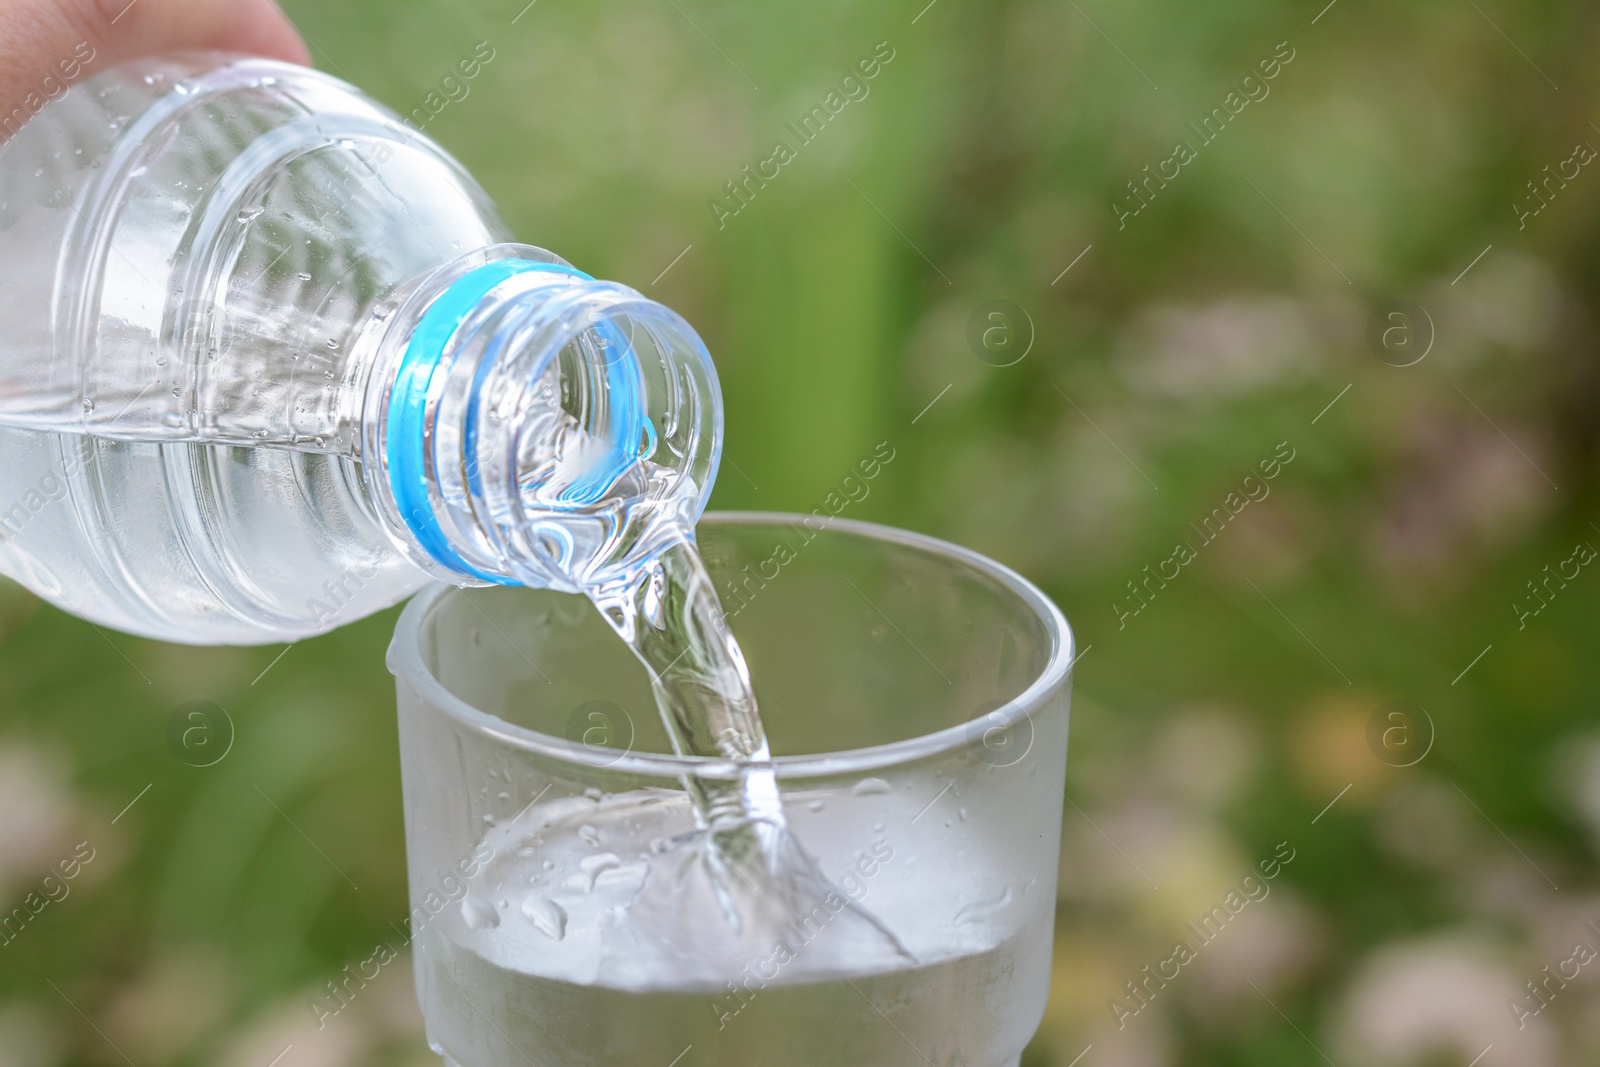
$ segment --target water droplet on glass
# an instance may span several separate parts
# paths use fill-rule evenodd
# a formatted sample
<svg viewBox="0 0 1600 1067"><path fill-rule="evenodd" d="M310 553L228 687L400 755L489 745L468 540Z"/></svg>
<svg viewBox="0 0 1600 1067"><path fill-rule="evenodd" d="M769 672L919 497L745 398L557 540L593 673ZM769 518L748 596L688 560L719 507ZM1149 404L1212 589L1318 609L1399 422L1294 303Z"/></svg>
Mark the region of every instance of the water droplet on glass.
<svg viewBox="0 0 1600 1067"><path fill-rule="evenodd" d="M981 900L968 905L959 910L954 920L956 925L969 925L987 922L992 920L1012 902L1012 890L1008 886L999 896L986 900Z"/></svg>
<svg viewBox="0 0 1600 1067"><path fill-rule="evenodd" d="M593 847L599 847L601 840L598 830L594 826L587 824L583 824L579 829L578 834L581 839Z"/></svg>
<svg viewBox="0 0 1600 1067"><path fill-rule="evenodd" d="M472 930L485 930L498 927L500 918L496 910L488 901L470 894L463 901L461 907L462 918Z"/></svg>
<svg viewBox="0 0 1600 1067"><path fill-rule="evenodd" d="M892 788L888 782L882 779L874 777L868 777L857 783L852 789L852 793L859 796L863 795L884 794L891 792Z"/></svg>
<svg viewBox="0 0 1600 1067"><path fill-rule="evenodd" d="M586 857L580 863L580 868L588 881L588 888L592 891L600 875L606 871L619 868L621 864L620 859L613 853L608 852Z"/></svg>
<svg viewBox="0 0 1600 1067"><path fill-rule="evenodd" d="M536 895L530 895L522 902L521 911L530 919L537 930L554 941L561 941L564 937L567 920L567 913L559 904L544 897Z"/></svg>

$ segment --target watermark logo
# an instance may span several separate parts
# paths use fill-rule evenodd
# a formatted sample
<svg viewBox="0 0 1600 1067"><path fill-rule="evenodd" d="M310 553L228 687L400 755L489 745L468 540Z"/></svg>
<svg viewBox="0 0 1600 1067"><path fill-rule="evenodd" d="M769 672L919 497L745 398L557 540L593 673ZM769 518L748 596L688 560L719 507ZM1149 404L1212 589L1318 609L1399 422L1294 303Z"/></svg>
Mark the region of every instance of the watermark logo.
<svg viewBox="0 0 1600 1067"><path fill-rule="evenodd" d="M1007 709L1015 710L1010 701L989 701L979 706L977 715L966 725L966 743L969 750L981 761L995 767L1009 767L1018 763L1028 755L1034 741L1035 731L1031 716L1007 714Z"/></svg>
<svg viewBox="0 0 1600 1067"><path fill-rule="evenodd" d="M976 358L990 366L1005 367L1018 363L1030 352L1035 340L1035 327L1025 308L1009 300L997 299L980 304L969 318L966 329L966 338L969 349Z"/></svg>
<svg viewBox="0 0 1600 1067"><path fill-rule="evenodd" d="M231 718L225 710L213 702L198 700L185 703L176 708L169 717L167 727L167 744L172 753L185 763L194 767L209 767L221 761L231 749L235 732Z"/></svg>
<svg viewBox="0 0 1600 1067"><path fill-rule="evenodd" d="M598 760L602 766L610 766L629 753L635 741L635 728L629 712L610 700L596 699L584 702L576 707L568 718L564 734L569 746L574 753L591 760Z"/></svg>
<svg viewBox="0 0 1600 1067"><path fill-rule="evenodd" d="M1411 301L1395 300L1381 305L1373 311L1367 326L1367 340L1369 348L1381 360L1393 367L1408 367L1418 363L1429 354L1435 339L1435 329L1431 317L1423 307Z"/></svg>
<svg viewBox="0 0 1600 1067"><path fill-rule="evenodd" d="M225 309L213 302L201 298L184 301L174 312L167 347L170 354L179 361L193 365L213 364L228 351L233 341L233 332Z"/></svg>
<svg viewBox="0 0 1600 1067"><path fill-rule="evenodd" d="M1434 726L1428 713L1418 705L1404 701L1391 701L1378 708L1369 718L1367 726L1368 747L1379 760L1393 767L1410 767L1421 761L1431 749L1435 736Z"/></svg>
<svg viewBox="0 0 1600 1067"><path fill-rule="evenodd" d="M584 311L579 319L580 331L573 342L573 347L586 364L607 371L625 358L638 359L634 354L634 319L630 316L623 316L620 323L609 309L588 308Z"/></svg>

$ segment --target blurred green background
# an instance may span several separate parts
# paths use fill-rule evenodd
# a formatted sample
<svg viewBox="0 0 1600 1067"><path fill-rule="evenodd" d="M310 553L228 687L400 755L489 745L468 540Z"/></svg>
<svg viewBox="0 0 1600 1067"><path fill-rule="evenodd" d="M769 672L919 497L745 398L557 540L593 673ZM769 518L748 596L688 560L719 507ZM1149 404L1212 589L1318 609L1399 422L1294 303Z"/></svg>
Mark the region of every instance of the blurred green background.
<svg viewBox="0 0 1600 1067"><path fill-rule="evenodd" d="M1571 964L1578 942L1600 950L1600 682L1595 569L1574 561L1596 547L1600 175L1574 162L1577 145L1600 145L1600 16L1587 4L1456 0L1408 4L1032 0L716 5L703 0L290 2L317 62L404 113L447 99L440 80L484 42L494 58L426 125L483 183L519 236L676 307L705 336L722 372L729 432L714 507L812 510L882 440L897 456L849 514L946 536L1012 565L1057 598L1080 643L1051 1002L1026 1066L1600 1064L1600 963ZM345 1067L430 1064L404 963L322 1032L306 1003L346 964L365 959L407 911L392 683L382 661L395 611L288 648L192 650L98 631L5 585L0 604L0 900L9 910L84 840L95 858L0 954L0 1066L96 1064ZM1125 989L1283 841L1295 858L1196 960L1142 1006ZM742 207L725 191L884 41L894 58ZM214 767L186 766L166 745L173 709L197 699L225 707L238 735ZM1169 581L1157 576L1183 540L1197 552ZM1525 983L1573 967L1534 1006ZM1293 454L1270 482L1245 480L1273 455Z"/></svg>

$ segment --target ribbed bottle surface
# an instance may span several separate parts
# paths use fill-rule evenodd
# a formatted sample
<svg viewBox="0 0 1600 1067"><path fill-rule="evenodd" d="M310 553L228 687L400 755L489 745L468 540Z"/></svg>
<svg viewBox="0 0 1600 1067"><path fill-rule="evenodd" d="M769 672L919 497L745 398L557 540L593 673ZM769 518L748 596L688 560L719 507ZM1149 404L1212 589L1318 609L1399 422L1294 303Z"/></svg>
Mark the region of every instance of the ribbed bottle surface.
<svg viewBox="0 0 1600 1067"><path fill-rule="evenodd" d="M191 643L268 643L319 633L391 604L433 577L571 586L561 568L600 567L646 533L639 515L687 507L691 523L714 473L715 378L697 338L676 316L621 286L591 281L541 249L513 245L484 193L447 153L351 87L307 68L203 53L130 63L71 88L0 148L0 561L0 570L72 612L125 631ZM463 278L499 261L516 261L572 307L565 319L511 281L482 293L484 308L465 308L419 357L440 365L406 406L391 403L418 324ZM602 370L618 351L644 368L631 377L593 374L597 350ZM622 401L640 406L628 440L607 412ZM551 485L594 483L588 497L551 495ZM393 457L412 462L419 484L395 480ZM447 550L418 538L436 526ZM398 443L388 435L401 422L414 437ZM618 350L606 345L622 324L628 336ZM563 536L577 545L578 557L559 553ZM639 395L608 396L619 380ZM425 505L425 516L402 511L407 500ZM639 462L623 477L618 454Z"/></svg>

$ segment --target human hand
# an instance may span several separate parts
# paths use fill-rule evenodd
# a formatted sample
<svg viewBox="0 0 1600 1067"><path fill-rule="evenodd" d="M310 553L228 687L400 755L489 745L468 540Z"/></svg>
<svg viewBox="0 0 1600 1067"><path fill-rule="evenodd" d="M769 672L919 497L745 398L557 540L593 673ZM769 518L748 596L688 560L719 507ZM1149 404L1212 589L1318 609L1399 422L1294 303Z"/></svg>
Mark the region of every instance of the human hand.
<svg viewBox="0 0 1600 1067"><path fill-rule="evenodd" d="M304 64L310 61L301 37L272 0L108 0L0 0L0 138L12 132L74 82L131 58L183 49L214 49L248 53Z"/></svg>

